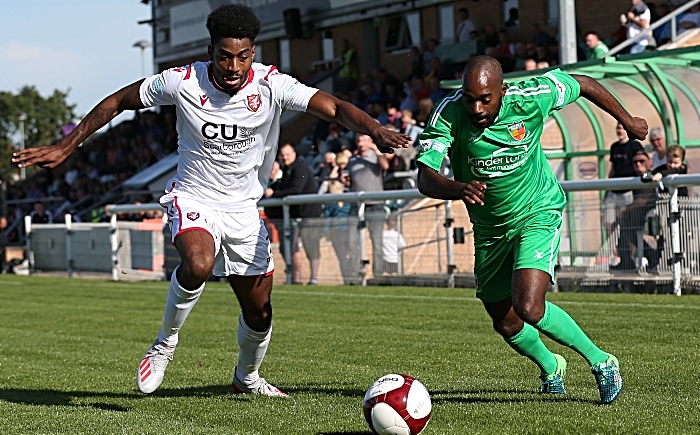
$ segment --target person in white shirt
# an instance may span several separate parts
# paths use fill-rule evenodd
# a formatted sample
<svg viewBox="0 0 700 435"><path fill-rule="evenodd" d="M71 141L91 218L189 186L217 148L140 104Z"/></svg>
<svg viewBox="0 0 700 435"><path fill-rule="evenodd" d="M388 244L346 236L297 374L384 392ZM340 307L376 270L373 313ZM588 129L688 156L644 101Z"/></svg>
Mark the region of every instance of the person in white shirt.
<svg viewBox="0 0 700 435"><path fill-rule="evenodd" d="M385 229L383 232L382 242L383 262L384 273L391 274L395 274L399 272L398 264L404 249L406 248L407 244L401 233L397 231L396 217L391 217L387 220Z"/></svg>
<svg viewBox="0 0 700 435"><path fill-rule="evenodd" d="M666 146L665 133L663 129L659 127L655 127L650 130L649 135L650 144L651 144L655 151L652 155L652 169L656 169L658 167L667 163L666 151Z"/></svg>
<svg viewBox="0 0 700 435"><path fill-rule="evenodd" d="M12 161L22 167L34 165L51 168L60 165L80 143L123 111L168 104L176 106L179 161L176 175L169 181L160 202L168 214L174 243L181 257L181 263L172 275L162 325L157 337L138 367L136 380L139 391L149 394L162 384L165 370L175 351L180 329L202 292L210 274L227 278L241 306L238 329L239 355L232 382L234 392L283 397L287 395L260 377L258 371L270 341L272 320L271 295L274 266L267 232L256 207L266 188L277 152L282 110L306 111L329 122L336 122L355 132L370 136L383 149L407 147L413 142L410 137L384 128L359 109L324 92L306 86L272 66L253 63L255 52L254 42L260 30L260 22L251 7L227 3L214 10L208 17L206 24L211 40L208 50L210 60L167 70L122 88L99 103L67 137L55 145L14 152Z"/></svg>
<svg viewBox="0 0 700 435"><path fill-rule="evenodd" d="M464 42L472 39L471 33L477 30L475 23L469 18L469 12L467 8L463 7L458 10L458 13L460 17L460 21L457 28L457 42Z"/></svg>
<svg viewBox="0 0 700 435"><path fill-rule="evenodd" d="M627 27L627 39L631 39L637 36L650 25L651 15L650 9L647 6L642 0L631 0L631 5L628 11L620 17L621 24ZM645 51L649 44L649 39L645 37L633 44L629 48L629 54L635 54L640 53Z"/></svg>

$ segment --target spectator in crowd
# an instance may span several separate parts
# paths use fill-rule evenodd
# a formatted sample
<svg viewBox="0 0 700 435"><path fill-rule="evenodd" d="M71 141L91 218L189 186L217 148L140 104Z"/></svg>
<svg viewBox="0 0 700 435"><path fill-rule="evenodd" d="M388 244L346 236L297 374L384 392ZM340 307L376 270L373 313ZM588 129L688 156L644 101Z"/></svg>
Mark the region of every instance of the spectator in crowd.
<svg viewBox="0 0 700 435"><path fill-rule="evenodd" d="M508 10L508 18L505 23L505 26L508 30L513 31L519 26L519 12L518 8L513 7Z"/></svg>
<svg viewBox="0 0 700 435"><path fill-rule="evenodd" d="M430 99L435 106L438 102L448 94L448 91L440 86L440 78L436 77L431 77L429 85L430 95Z"/></svg>
<svg viewBox="0 0 700 435"><path fill-rule="evenodd" d="M545 69L550 67L550 65L548 61L544 60L540 61L538 61L536 65L536 69Z"/></svg>
<svg viewBox="0 0 700 435"><path fill-rule="evenodd" d="M531 41L535 47L540 46L547 46L551 44L557 42L549 34L540 27L539 23L533 23L531 26L531 32L532 36Z"/></svg>
<svg viewBox="0 0 700 435"><path fill-rule="evenodd" d="M608 46L602 41L597 33L593 31L590 31L585 34L585 42L589 49L588 59L599 59L603 57L609 50Z"/></svg>
<svg viewBox="0 0 700 435"><path fill-rule="evenodd" d="M53 224L53 217L51 212L45 209L44 203L38 201L33 204L33 210L30 214L32 224Z"/></svg>
<svg viewBox="0 0 700 435"><path fill-rule="evenodd" d="M637 265L635 260L638 256L638 232L644 230L648 212L652 210L656 204L656 194L653 188L644 188L632 190L632 202L620 208L619 215L619 219L620 233L617 246L617 251L620 258L620 263L610 267L614 270L632 270L643 265L641 264ZM643 176L651 170L651 160L647 154L642 150L635 152L632 160L634 167L634 175ZM644 246L641 248L646 250Z"/></svg>
<svg viewBox="0 0 700 435"><path fill-rule="evenodd" d="M483 36L486 47L496 47L499 43L499 37L496 29L493 24L487 24L484 28Z"/></svg>
<svg viewBox="0 0 700 435"><path fill-rule="evenodd" d="M678 20L678 35L684 32L687 30L695 28L700 27L700 4L696 4L690 8L688 12L684 13Z"/></svg>
<svg viewBox="0 0 700 435"><path fill-rule="evenodd" d="M474 22L470 19L469 10L465 7L463 7L458 10L458 14L460 18L457 29L457 42L463 42L467 41L472 40L472 32L477 31L476 26Z"/></svg>
<svg viewBox="0 0 700 435"><path fill-rule="evenodd" d="M322 217L322 204L305 204L290 206L290 215L295 221L292 225L291 243L292 271L292 284L301 284L301 255L298 244L300 237L310 265L311 272L308 285L318 285L318 273L320 265L320 220L316 218ZM290 195L307 194L314 194L318 193L319 188L311 170L307 164L297 156L294 145L288 142L282 145L279 150L279 155L283 163L281 180L267 188L264 195L265 198L282 198ZM284 256L284 243L280 243L281 251Z"/></svg>
<svg viewBox="0 0 700 435"><path fill-rule="evenodd" d="M499 57L510 58L514 58L516 53L516 48L514 43L510 41L509 33L503 29L498 32L499 39L499 43L496 47L499 53Z"/></svg>
<svg viewBox="0 0 700 435"><path fill-rule="evenodd" d="M357 219L350 221L351 204L343 201L325 203L323 213L324 221L327 225L327 229L326 236L330 238L334 251L338 259L341 273L345 285L355 283L358 278L358 269L351 264L350 250L348 243L349 230L351 226L357 227ZM331 180L328 189L328 194L342 194L344 191L344 186L342 182L338 180Z"/></svg>
<svg viewBox="0 0 700 435"><path fill-rule="evenodd" d="M536 47L536 56L535 58L538 63L542 62L546 62L548 66L557 64L558 60L554 54L549 48L549 46L545 44L546 45L540 45Z"/></svg>
<svg viewBox="0 0 700 435"><path fill-rule="evenodd" d="M607 177L611 178L632 177L636 175L637 171L633 164L634 156L639 152L643 152L643 146L636 140L631 140L622 124L618 123L616 127L616 133L619 140L611 145L610 152L611 169ZM620 213L621 209L630 205L634 201L633 192L628 189L619 189L606 192L604 204L605 209L604 216L604 225L608 235L610 235Z"/></svg>
<svg viewBox="0 0 700 435"><path fill-rule="evenodd" d="M419 48L415 46L411 48L412 64L411 74L409 78L414 76L421 77L424 75L424 69L422 56L421 52Z"/></svg>
<svg viewBox="0 0 700 435"><path fill-rule="evenodd" d="M650 143L654 149L652 156L652 170L664 164L667 162L666 155L666 146L665 133L663 129L659 127L651 128L649 135Z"/></svg>
<svg viewBox="0 0 700 435"><path fill-rule="evenodd" d="M383 173L389 169L389 162L386 156L380 152L371 137L364 135L358 135L356 139L357 151L349 161L347 166L348 178L348 187L351 192L380 192L384 190L383 183ZM383 201L366 201L365 206L365 222L369 230L372 247L372 269L375 276L381 275L383 266L382 253L382 234L386 215ZM360 266L359 249L359 231L350 231L349 249L351 267L356 268ZM358 216L359 208L357 203L351 205L351 216ZM353 273L353 276L359 276L359 273Z"/></svg>
<svg viewBox="0 0 700 435"><path fill-rule="evenodd" d="M633 39L649 27L651 18L651 12L643 0L631 0L631 5L627 12L620 17L621 24L625 26L627 30L627 39ZM644 37L639 40L629 47L629 53L632 54L640 53L645 51L649 45L649 38Z"/></svg>
<svg viewBox="0 0 700 435"><path fill-rule="evenodd" d="M7 245L8 239L5 233L9 225L7 217L3 215L0 215L0 273L6 273L7 271L5 264L6 262L6 254L5 250Z"/></svg>
<svg viewBox="0 0 700 435"><path fill-rule="evenodd" d="M537 70L537 63L533 58L529 58L524 61L524 70L527 71L532 71Z"/></svg>
<svg viewBox="0 0 700 435"><path fill-rule="evenodd" d="M423 65L423 69L424 73L430 71L430 63L432 59L436 57L436 49L439 44L439 40L432 38L427 41L424 41L424 47L422 55Z"/></svg>
<svg viewBox="0 0 700 435"><path fill-rule="evenodd" d="M406 248L407 244L401 233L397 231L397 217L394 216L387 219L386 226L383 233L383 244L382 248L383 256L383 269L385 274L393 275L399 272L399 261L402 256L403 250Z"/></svg>
<svg viewBox="0 0 700 435"><path fill-rule="evenodd" d="M348 39L344 38L341 43L341 55L343 63L341 68L338 73L338 92L351 92L357 87L357 80L359 76L358 71L358 61L356 52L351 47Z"/></svg>
<svg viewBox="0 0 700 435"><path fill-rule="evenodd" d="M668 162L656 167L651 171L652 175L652 180L656 182L661 181L664 176L675 174L688 174L688 168L683 162L685 158L685 149L678 145L674 145L668 148L667 157ZM686 186L678 187L678 195L686 197L689 196L688 187ZM664 188L660 193L668 193L668 190Z"/></svg>
<svg viewBox="0 0 700 435"><path fill-rule="evenodd" d="M525 43L521 42L515 42L515 61L513 67L515 71L521 71L525 70L525 62L528 58L527 51L527 47Z"/></svg>

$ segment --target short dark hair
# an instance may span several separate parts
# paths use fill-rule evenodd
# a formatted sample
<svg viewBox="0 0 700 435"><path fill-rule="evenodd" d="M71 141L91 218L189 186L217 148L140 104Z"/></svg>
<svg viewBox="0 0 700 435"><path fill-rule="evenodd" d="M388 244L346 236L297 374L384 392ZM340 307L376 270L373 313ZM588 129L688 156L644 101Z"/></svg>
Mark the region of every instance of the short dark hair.
<svg viewBox="0 0 700 435"><path fill-rule="evenodd" d="M588 36L589 35L593 35L600 39L600 38L599 34L595 31L589 31L585 33L584 37Z"/></svg>
<svg viewBox="0 0 700 435"><path fill-rule="evenodd" d="M242 39L247 38L253 43L260 32L261 25L252 8L237 2L236 4L225 4L220 6L210 13L207 19L206 26L209 32L212 45L224 38Z"/></svg>

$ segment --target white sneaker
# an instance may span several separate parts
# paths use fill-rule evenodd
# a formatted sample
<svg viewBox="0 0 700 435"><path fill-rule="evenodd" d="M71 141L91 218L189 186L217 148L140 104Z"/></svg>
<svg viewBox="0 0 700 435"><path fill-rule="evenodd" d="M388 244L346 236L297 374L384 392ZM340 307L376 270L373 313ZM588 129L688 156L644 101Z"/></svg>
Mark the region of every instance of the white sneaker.
<svg viewBox="0 0 700 435"><path fill-rule="evenodd" d="M163 381L165 370L168 364L172 360L176 346L170 346L163 342L156 341L146 353L139 366L137 372L137 376L136 380L138 388L143 394L149 394L155 391Z"/></svg>
<svg viewBox="0 0 700 435"><path fill-rule="evenodd" d="M288 395L269 383L263 378L259 378L253 385L247 385L241 382L235 375L236 371L234 368L234 376L232 382L232 386L235 394L247 394L262 395L272 397L288 397Z"/></svg>

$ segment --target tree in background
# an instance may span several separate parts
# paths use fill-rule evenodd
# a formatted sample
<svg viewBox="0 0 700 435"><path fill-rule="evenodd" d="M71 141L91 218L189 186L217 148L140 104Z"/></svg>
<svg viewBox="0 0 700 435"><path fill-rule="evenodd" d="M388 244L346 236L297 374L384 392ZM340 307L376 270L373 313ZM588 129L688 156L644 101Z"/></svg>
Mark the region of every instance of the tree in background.
<svg viewBox="0 0 700 435"><path fill-rule="evenodd" d="M76 116L74 111L76 106L67 103L68 91L54 90L53 94L46 98L40 95L37 89L33 86L25 86L16 94L5 91L0 91L0 173L11 164L11 154L15 150L20 138L19 125L19 118L22 113L27 114L24 123L25 147L33 147L47 145L62 137L61 127L73 122Z"/></svg>

